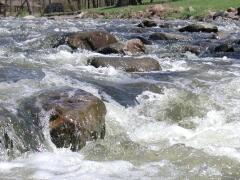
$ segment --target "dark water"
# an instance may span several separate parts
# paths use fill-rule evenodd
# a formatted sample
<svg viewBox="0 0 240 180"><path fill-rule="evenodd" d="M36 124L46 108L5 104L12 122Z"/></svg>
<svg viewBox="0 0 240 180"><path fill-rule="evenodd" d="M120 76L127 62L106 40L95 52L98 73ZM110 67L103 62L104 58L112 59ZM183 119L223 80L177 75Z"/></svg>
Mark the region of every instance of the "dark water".
<svg viewBox="0 0 240 180"><path fill-rule="evenodd" d="M219 29L230 35L226 40L217 40L213 38L213 34L195 33L183 33L192 39L186 42L162 41L156 41L151 45L147 45L147 55L159 61L163 70L158 72L140 73L127 73L110 67L97 69L86 65L87 58L99 54L82 50L72 51L68 46L62 46L55 48L51 48L62 33L89 30L106 30L114 34L122 42L137 36L147 38L153 31L176 32L178 28L191 22L183 21L170 21L171 28L146 28L140 33L136 27L137 21L133 22L120 20L107 21L95 20L71 20L53 21L45 19L37 19L29 20L8 18L0 20L0 143L0 175L1 179L147 179L240 179L240 64L238 52L222 53L211 53L211 47L221 42L232 42L240 39L240 22L215 22ZM67 149L58 149L51 143L47 126L48 115L43 111L41 122L33 123L32 117L28 115L26 109L31 108L31 96L43 90L46 90L63 86L68 86L85 90L103 99L107 107L106 126L107 135L105 139L95 142L90 142L79 152L72 152ZM200 45L202 49L200 56L187 52L182 54L181 47L188 45ZM238 43L234 47L238 49Z"/></svg>

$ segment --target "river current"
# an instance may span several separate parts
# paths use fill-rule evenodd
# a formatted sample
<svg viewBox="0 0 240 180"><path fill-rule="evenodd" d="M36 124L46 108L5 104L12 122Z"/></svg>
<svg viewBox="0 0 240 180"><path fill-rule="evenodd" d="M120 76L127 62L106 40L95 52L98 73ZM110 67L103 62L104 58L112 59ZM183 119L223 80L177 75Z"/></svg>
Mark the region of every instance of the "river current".
<svg viewBox="0 0 240 180"><path fill-rule="evenodd" d="M171 32L189 23L188 21L168 21L173 26L169 29L157 27L144 29L140 34L136 27L138 21L112 20L81 20L77 19L56 21L43 18L29 19L16 19L8 18L0 20L0 122L1 142L7 136L13 140L12 151L8 150L0 144L0 179L144 179L240 179L240 55L235 53L217 57L210 55L197 56L189 52L181 53L177 50L182 46L182 42L155 41L152 45L147 45L147 55L159 61L163 71L144 73L127 73L112 67L98 69L87 65L87 58L99 54L80 49L73 51L67 46L63 45L56 48L51 48L57 36L67 32L71 32L91 30L106 30L113 34L122 42L140 35L147 38L152 32L164 31ZM38 135L33 141L21 135L31 123L31 119L22 119L21 110L21 103L39 91L65 86L82 89L91 93L103 100L107 108L106 123L106 139L88 143L85 147L78 152L72 152L68 149L59 149L51 142L47 125L47 118L41 118L43 128L44 144ZM229 34L231 39L240 39L240 22L219 21L215 22L219 29ZM192 42L210 43L209 39L211 35L202 33L185 33L192 37ZM21 151L26 144L32 144L28 151ZM36 128L31 133L38 134L40 130ZM19 122L24 120L24 124Z"/></svg>

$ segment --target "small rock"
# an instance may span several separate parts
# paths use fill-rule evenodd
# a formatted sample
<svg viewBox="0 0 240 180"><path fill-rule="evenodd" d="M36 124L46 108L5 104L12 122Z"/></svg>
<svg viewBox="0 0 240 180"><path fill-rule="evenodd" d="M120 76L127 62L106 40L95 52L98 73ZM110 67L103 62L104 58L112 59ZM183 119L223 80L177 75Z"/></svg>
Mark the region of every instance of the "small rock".
<svg viewBox="0 0 240 180"><path fill-rule="evenodd" d="M183 35L171 33L157 32L155 33L154 33L150 35L149 39L154 40L189 40L189 37Z"/></svg>
<svg viewBox="0 0 240 180"><path fill-rule="evenodd" d="M236 12L237 10L235 8L231 7L227 9L227 12Z"/></svg>
<svg viewBox="0 0 240 180"><path fill-rule="evenodd" d="M141 28L148 27L153 27L157 26L157 23L155 21L149 20L143 20L139 25L138 23L138 27L143 27Z"/></svg>
<svg viewBox="0 0 240 180"><path fill-rule="evenodd" d="M113 43L115 44L110 44L109 46L102 48L98 49L97 52L103 54L125 54L123 50L124 45L121 43Z"/></svg>
<svg viewBox="0 0 240 180"><path fill-rule="evenodd" d="M131 39L133 40L128 40L125 45L123 49L125 53L125 54L130 55L135 55L145 53L145 48L143 42L139 39Z"/></svg>
<svg viewBox="0 0 240 180"><path fill-rule="evenodd" d="M26 16L25 16L22 18L29 20L35 19L37 17L30 15Z"/></svg>
<svg viewBox="0 0 240 180"><path fill-rule="evenodd" d="M213 39L225 39L230 37L230 33L221 31L217 32L215 35L214 33Z"/></svg>
<svg viewBox="0 0 240 180"><path fill-rule="evenodd" d="M87 12L82 12L74 17L76 18L74 19L79 19L77 18L82 19L86 17L87 17L88 12L87 14Z"/></svg>
<svg viewBox="0 0 240 180"><path fill-rule="evenodd" d="M134 39L137 39L141 40L142 43L146 45L152 45L152 42L144 37L140 36L133 36Z"/></svg>
<svg viewBox="0 0 240 180"><path fill-rule="evenodd" d="M227 12L225 17L230 18L236 20L240 19L239 18L239 16L237 16L235 12Z"/></svg>
<svg viewBox="0 0 240 180"><path fill-rule="evenodd" d="M189 52L193 53L197 55L199 55L201 51L201 48L198 46L190 45L185 46L183 48L183 52Z"/></svg>
<svg viewBox="0 0 240 180"><path fill-rule="evenodd" d="M97 68L100 67L106 67L111 66L117 69L119 69L123 70L127 72L142 72L153 71L157 71L161 70L161 68L157 60L151 58L145 57L141 58L125 57L94 57L88 60L88 64L93 66Z"/></svg>
<svg viewBox="0 0 240 180"><path fill-rule="evenodd" d="M238 8L237 9L237 15L240 16L240 7Z"/></svg>
<svg viewBox="0 0 240 180"><path fill-rule="evenodd" d="M162 5L158 4L151 6L148 11L150 12L151 16L157 15L155 16L160 16L162 13L163 11L164 13L165 9Z"/></svg>
<svg viewBox="0 0 240 180"><path fill-rule="evenodd" d="M159 26L159 27L164 28L173 28L175 26L173 24L167 23L161 23Z"/></svg>
<svg viewBox="0 0 240 180"><path fill-rule="evenodd" d="M213 18L214 20L219 17L225 17L227 15L225 11L217 11L219 12L215 12L213 16Z"/></svg>
<svg viewBox="0 0 240 180"><path fill-rule="evenodd" d="M205 23L195 23L197 24L192 24L187 26L180 29L178 30L181 32L187 31L190 32L205 32L209 33L214 32L214 33L218 32L218 30L217 26L211 24Z"/></svg>
<svg viewBox="0 0 240 180"><path fill-rule="evenodd" d="M224 43L225 44L221 44L215 47L214 51L217 52L234 52L234 47L233 49L232 45Z"/></svg>

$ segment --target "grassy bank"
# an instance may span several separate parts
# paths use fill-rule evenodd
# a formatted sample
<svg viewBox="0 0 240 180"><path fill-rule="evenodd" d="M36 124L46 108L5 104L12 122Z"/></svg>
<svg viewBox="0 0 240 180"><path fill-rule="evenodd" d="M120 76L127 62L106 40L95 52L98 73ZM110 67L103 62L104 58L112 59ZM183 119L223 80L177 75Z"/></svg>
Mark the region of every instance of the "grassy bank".
<svg viewBox="0 0 240 180"><path fill-rule="evenodd" d="M210 13L208 12L211 11L216 11L225 10L231 7L237 8L240 7L240 0L176 0L172 2L169 2L169 5L175 9L182 7L182 9L177 13L170 13L169 16L171 17L180 18L184 18L192 16L195 17L200 17L205 16ZM189 7L193 7L193 11L189 11Z"/></svg>
<svg viewBox="0 0 240 180"><path fill-rule="evenodd" d="M150 4L149 1L145 0L143 4L141 5L132 6L120 7L109 7L86 10L92 15L96 14L100 14L104 16L106 18L130 18L139 15L143 13L146 13L150 6L154 5L155 4L162 4L164 8L165 6L165 10L162 15L162 16L166 18L186 18L191 16L196 17L201 17L206 15L209 14L209 11L216 11L225 10L231 7L237 8L240 7L240 0L157 0L153 2L155 3Z"/></svg>

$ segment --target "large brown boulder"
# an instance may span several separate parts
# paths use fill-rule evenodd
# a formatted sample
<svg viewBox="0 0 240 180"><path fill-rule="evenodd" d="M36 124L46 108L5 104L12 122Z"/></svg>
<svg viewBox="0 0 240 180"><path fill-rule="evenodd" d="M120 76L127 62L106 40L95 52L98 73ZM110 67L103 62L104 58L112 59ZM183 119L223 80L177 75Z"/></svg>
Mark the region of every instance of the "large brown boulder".
<svg viewBox="0 0 240 180"><path fill-rule="evenodd" d="M100 67L106 67L111 66L117 69L119 69L123 70L127 72L137 72L156 71L161 70L161 68L157 60L151 58L145 57L141 58L125 57L94 57L88 60L88 64L93 66L97 68Z"/></svg>
<svg viewBox="0 0 240 180"><path fill-rule="evenodd" d="M117 43L117 39L111 34L107 32L103 31L92 31L90 32L81 32L73 33L67 36L65 40L65 41L70 47L74 49L77 48L85 49L95 51L101 48L103 48L115 43Z"/></svg>
<svg viewBox="0 0 240 180"><path fill-rule="evenodd" d="M105 132L105 120L106 108L104 104L100 99L89 93L79 89L65 88L53 90L41 93L36 99L37 104L40 105L43 110L51 113L49 121L50 134L52 142L59 148L65 147L66 148L70 147L70 149L74 151L78 150L84 146L87 141L95 140L98 138L104 138Z"/></svg>
<svg viewBox="0 0 240 180"><path fill-rule="evenodd" d="M152 34L149 36L149 39L154 40L180 40L184 41L185 40L189 40L190 38L186 36L180 34L170 33L161 32L157 32Z"/></svg>
<svg viewBox="0 0 240 180"><path fill-rule="evenodd" d="M216 32L214 33L218 32L218 30L217 26L211 24L205 23L195 23L197 24L192 24L187 26L180 29L178 30L181 32L187 31L190 32L208 32L206 33Z"/></svg>
<svg viewBox="0 0 240 180"><path fill-rule="evenodd" d="M131 55L135 55L145 53L145 47L143 42L139 39L130 39L132 40L128 40L123 48L123 51L126 53L124 54Z"/></svg>

